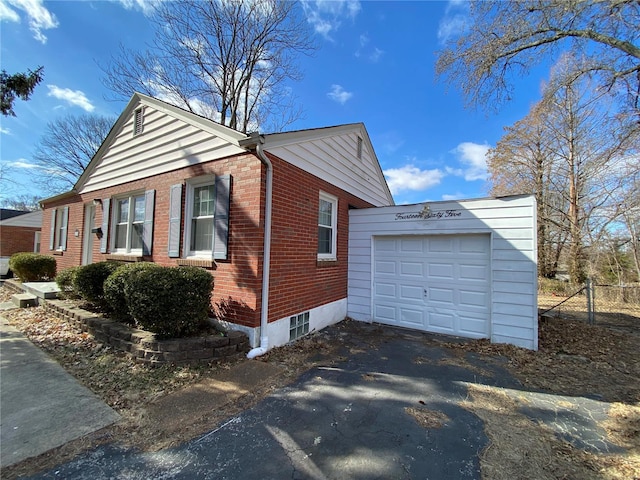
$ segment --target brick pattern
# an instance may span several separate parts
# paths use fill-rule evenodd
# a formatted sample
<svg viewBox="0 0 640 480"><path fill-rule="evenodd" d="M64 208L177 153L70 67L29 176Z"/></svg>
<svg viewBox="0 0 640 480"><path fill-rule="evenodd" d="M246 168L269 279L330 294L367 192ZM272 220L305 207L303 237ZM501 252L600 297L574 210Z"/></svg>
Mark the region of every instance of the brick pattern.
<svg viewBox="0 0 640 480"><path fill-rule="evenodd" d="M42 230L42 252L56 255L59 270L81 264L84 217L84 205L96 198L105 199L121 194L156 189L152 253L145 260L169 266L184 264L185 259L168 258L169 191L171 186L191 178L209 174L232 176L229 237L229 260L194 263L211 271L214 277L212 307L220 318L243 326L258 327L260 323L264 229L265 167L254 154L248 153L190 167L46 204ZM364 208L372 205L270 154L274 169L272 235L269 318L270 322L306 311L318 306L345 298L347 294L348 234L348 208ZM338 197L337 260L333 262L317 262L318 211L320 190ZM65 252L51 252L49 246L51 208L70 206L67 248ZM105 260L110 256L99 253L100 241L93 235L93 262ZM95 224L101 226L103 210L97 206ZM183 215L181 229L181 257L184 253L183 239L185 220ZM78 238L72 233L78 229Z"/></svg>
<svg viewBox="0 0 640 480"><path fill-rule="evenodd" d="M203 364L235 357L245 354L249 351L249 341L246 334L236 331L230 331L225 336L215 335L177 339L160 340L152 333L142 330L131 328L121 323L105 318L96 316L92 313L78 308L72 307L60 300L48 300L44 302L45 310L73 324L82 330L90 333L99 341L109 345L132 356L136 362L154 366L166 364L186 365Z"/></svg>
<svg viewBox="0 0 640 480"><path fill-rule="evenodd" d="M35 232L39 232L41 228L33 227L6 226L2 226L0 234L0 256L7 257L20 252L34 252Z"/></svg>

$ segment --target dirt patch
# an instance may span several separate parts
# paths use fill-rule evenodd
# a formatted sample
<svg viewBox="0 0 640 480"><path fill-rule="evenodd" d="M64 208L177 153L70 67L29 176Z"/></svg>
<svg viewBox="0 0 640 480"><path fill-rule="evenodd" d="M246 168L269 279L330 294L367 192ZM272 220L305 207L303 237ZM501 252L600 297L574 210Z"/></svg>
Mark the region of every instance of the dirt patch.
<svg viewBox="0 0 640 480"><path fill-rule="evenodd" d="M471 411L485 422L485 430L490 442L480 457L483 478L494 480L510 480L514 478L525 480L580 479L640 479L640 460L637 449L631 448L627 454L596 455L579 449L557 437L554 432L543 424L532 421L518 411L519 403L499 389L482 385L470 385L470 398L461 403L463 407ZM610 419L607 423L623 429L622 435L610 435L609 441L625 447L623 440L628 438L629 431L625 419ZM639 407L627 407L623 416L629 414L628 408L633 409L633 415L638 415L640 411Z"/></svg>
<svg viewBox="0 0 640 480"><path fill-rule="evenodd" d="M425 408L406 407L405 412L414 418L421 427L429 429L435 429L443 427L450 419L447 415L442 412Z"/></svg>

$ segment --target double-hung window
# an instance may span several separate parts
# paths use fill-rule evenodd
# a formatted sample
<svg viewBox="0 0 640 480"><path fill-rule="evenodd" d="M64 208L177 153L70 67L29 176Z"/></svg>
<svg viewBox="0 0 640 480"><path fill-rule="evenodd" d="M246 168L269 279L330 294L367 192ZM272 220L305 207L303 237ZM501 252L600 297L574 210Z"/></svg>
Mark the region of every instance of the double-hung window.
<svg viewBox="0 0 640 480"><path fill-rule="evenodd" d="M337 226L337 214L338 198L320 191L319 202L318 225L318 260L337 260L336 248Z"/></svg>
<svg viewBox="0 0 640 480"><path fill-rule="evenodd" d="M190 232L189 249L189 255L194 256L200 256L204 255L211 256L211 252L213 247L213 225L215 209L215 184L213 182L202 185L194 186L190 219L191 228Z"/></svg>
<svg viewBox="0 0 640 480"><path fill-rule="evenodd" d="M179 235L181 214L184 213L184 257L192 257L206 259L224 260L228 258L228 238L231 183L231 175L225 175L221 176L208 175L187 180L186 185L185 204L184 212L180 212L182 185L178 184L171 187L170 203L169 248L169 257L180 257Z"/></svg>
<svg viewBox="0 0 640 480"><path fill-rule="evenodd" d="M69 206L65 207L59 208L52 210L50 234L50 249L55 250L62 251L66 250L69 210Z"/></svg>
<svg viewBox="0 0 640 480"><path fill-rule="evenodd" d="M115 218L114 252L119 253L142 253L143 237L143 231L145 216L145 194L132 195L122 198L115 199Z"/></svg>

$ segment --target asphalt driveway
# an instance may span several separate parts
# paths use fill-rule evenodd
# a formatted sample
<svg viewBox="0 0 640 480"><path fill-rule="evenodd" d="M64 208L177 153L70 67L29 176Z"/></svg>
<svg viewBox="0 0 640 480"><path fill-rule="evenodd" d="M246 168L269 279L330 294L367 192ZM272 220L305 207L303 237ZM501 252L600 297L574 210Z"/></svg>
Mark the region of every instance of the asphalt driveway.
<svg viewBox="0 0 640 480"><path fill-rule="evenodd" d="M330 366L312 369L287 388L278 390L254 407L222 423L217 429L179 447L156 452L137 452L110 445L85 453L71 462L30 478L101 479L113 478L124 479L172 478L189 479L445 479L480 479L479 455L488 443L482 420L461 405L468 397L470 384L480 384L494 386L519 395L520 385L496 361L486 362L467 353L464 365L452 361L451 351L432 342L424 342L424 334L371 326L378 329L381 339L373 350L368 341L350 338L341 361ZM557 403L575 401L564 397L558 402L542 394L527 392L529 409L526 414L549 422L559 436L583 445L588 444L600 452L610 448L595 423L606 413L606 404L580 398L579 408L571 408L572 416L558 416Z"/></svg>

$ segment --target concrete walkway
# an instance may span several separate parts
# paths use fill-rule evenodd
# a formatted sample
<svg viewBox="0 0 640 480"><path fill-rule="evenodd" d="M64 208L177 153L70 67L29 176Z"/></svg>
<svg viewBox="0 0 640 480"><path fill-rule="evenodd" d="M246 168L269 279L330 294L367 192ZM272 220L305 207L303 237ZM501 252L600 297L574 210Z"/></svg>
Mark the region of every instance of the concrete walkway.
<svg viewBox="0 0 640 480"><path fill-rule="evenodd" d="M6 318L0 317L0 466L5 467L35 456L111 424L119 419L119 415L64 370L16 329L8 324Z"/></svg>

